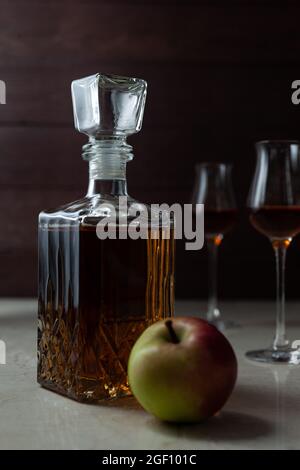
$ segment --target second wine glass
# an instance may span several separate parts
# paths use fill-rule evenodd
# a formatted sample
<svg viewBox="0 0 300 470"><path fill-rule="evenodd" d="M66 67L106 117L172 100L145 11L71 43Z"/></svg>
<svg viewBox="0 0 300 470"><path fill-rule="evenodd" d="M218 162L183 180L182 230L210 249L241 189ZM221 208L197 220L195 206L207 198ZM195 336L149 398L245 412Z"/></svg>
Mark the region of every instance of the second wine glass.
<svg viewBox="0 0 300 470"><path fill-rule="evenodd" d="M204 222L205 238L209 255L209 290L207 320L215 325L221 330L233 325L232 322L224 322L218 306L217 295L217 262L218 248L222 241L225 234L235 225L237 218L237 209L232 182L232 165L227 163L208 162L196 165L196 176L192 200L193 204L204 204Z"/></svg>

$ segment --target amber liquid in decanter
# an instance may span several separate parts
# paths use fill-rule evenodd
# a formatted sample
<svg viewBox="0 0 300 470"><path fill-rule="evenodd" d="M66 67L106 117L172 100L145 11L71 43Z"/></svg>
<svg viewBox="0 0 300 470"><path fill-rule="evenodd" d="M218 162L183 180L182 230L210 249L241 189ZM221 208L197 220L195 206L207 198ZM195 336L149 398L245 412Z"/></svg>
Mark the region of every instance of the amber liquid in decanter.
<svg viewBox="0 0 300 470"><path fill-rule="evenodd" d="M158 239L131 239L99 240L94 227L40 229L40 281L39 304L39 332L38 336L40 355L38 374L40 384L79 400L112 398L130 393L127 378L127 363L132 346L138 337L151 323L169 316L173 314L173 301L174 240L172 232L169 239L162 239L163 229L159 229Z"/></svg>

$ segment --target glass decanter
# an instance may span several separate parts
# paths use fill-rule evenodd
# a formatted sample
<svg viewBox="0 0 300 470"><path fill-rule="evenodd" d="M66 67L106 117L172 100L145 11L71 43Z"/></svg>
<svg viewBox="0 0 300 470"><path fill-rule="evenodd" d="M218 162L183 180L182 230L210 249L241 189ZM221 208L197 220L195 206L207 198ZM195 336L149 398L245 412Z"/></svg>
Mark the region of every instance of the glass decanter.
<svg viewBox="0 0 300 470"><path fill-rule="evenodd" d="M102 74L98 74L72 82L72 92L75 127L89 136L89 142L83 146L83 159L89 161L89 185L86 197L53 210L43 211L39 217L39 293L38 348L38 381L42 386L81 401L95 401L123 396L130 394L127 378L127 362L133 343L149 324L173 315L174 293L174 226L169 227L169 237L165 236L164 227L160 223L153 228L147 239L124 237L131 219L131 207L139 204L127 194L126 163L133 158L132 148L126 141L126 137L141 130L147 84L143 80ZM109 220L114 209L118 217L115 225L117 238L100 239L97 235L97 223ZM128 202L120 208L120 196ZM142 205L147 208L147 217L150 217L150 207ZM119 222L125 218L128 223Z"/></svg>

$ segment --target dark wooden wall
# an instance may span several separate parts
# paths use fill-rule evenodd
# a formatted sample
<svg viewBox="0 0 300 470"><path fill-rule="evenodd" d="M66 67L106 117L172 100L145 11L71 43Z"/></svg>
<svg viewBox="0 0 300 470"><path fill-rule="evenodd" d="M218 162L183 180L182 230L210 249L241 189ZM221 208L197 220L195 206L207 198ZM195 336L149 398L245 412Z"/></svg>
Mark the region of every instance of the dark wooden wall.
<svg viewBox="0 0 300 470"><path fill-rule="evenodd" d="M255 162L253 142L263 138L300 138L300 108L291 104L291 81L300 78L300 1L201 0L197 1L71 0L0 0L0 78L7 83L7 104L0 107L0 295L36 295L36 224L39 211L78 198L84 193L87 183L87 165L81 161L81 147L85 139L74 131L70 94L70 80L100 71L124 74L145 78L150 85L143 129L140 134L132 138L136 158L128 167L130 193L143 201L189 202L195 163L202 160L221 160L235 162L235 189L241 209L244 204ZM269 242L253 231L242 213L239 227L226 238L220 252L220 289L222 297L271 297L274 292L274 262ZM206 251L185 253L182 243L178 243L177 258L177 296L182 297L205 297L207 288ZM300 291L300 243L295 243L288 256L288 295L297 296Z"/></svg>

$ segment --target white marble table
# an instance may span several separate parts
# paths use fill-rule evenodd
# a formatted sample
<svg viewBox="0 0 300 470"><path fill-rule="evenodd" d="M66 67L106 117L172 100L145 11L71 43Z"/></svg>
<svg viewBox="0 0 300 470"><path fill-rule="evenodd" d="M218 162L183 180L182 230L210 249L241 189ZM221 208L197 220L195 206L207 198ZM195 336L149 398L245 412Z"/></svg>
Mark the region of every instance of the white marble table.
<svg viewBox="0 0 300 470"><path fill-rule="evenodd" d="M300 366L264 366L251 363L244 358L244 352L249 349L265 346L272 338L274 318L274 305L270 303L246 303L236 302L223 304L225 315L240 323L240 328L231 330L227 334L235 349L239 360L239 376L235 391L219 416L199 425L187 426L162 424L138 407L133 399L126 399L106 405L92 405L80 404L39 387L36 381L36 301L20 300L0 300L0 338L7 343L7 364L0 367L0 449L184 449L300 449ZM289 333L294 339L300 339L300 303L288 304ZM177 302L176 314L196 315L203 312L203 304L191 301Z"/></svg>

